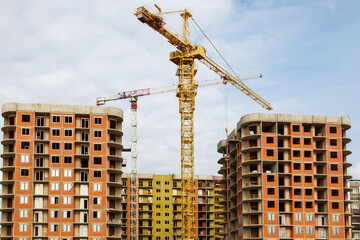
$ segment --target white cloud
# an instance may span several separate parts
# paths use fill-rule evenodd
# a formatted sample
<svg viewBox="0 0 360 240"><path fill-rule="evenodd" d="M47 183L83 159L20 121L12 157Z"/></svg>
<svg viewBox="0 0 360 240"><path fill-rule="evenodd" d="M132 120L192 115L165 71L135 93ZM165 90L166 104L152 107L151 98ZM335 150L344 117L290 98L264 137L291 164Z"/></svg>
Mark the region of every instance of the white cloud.
<svg viewBox="0 0 360 240"><path fill-rule="evenodd" d="M177 82L176 66L169 61L169 52L175 50L162 36L137 20L133 14L136 7L146 4L152 7L154 1L117 1L113 0L99 1L27 1L23 0L15 1L5 0L0 2L0 37L2 41L0 48L0 103L17 102L94 105L96 97L113 95L117 92L148 87L168 86ZM331 52L343 38L355 41L346 44L356 46L360 36L353 31L349 37L350 21L344 20L340 26L331 26L332 42L327 41L327 35L320 35L321 30L328 34L328 29L323 27L329 19L319 17L318 4L304 3L279 3L275 1L247 1L242 2L226 0L170 1L155 1L165 12L189 7L197 21L230 63L239 74L264 73L264 79L252 80L246 83L275 107L274 112L338 115L346 113L352 117L355 125L360 119L355 107L357 89L355 73L348 63L353 63L351 56L358 56L359 50L354 46L351 52L340 49L336 59L347 59L341 70L325 66L336 66L342 62L335 62L323 53ZM178 111L178 100L173 93L139 98L139 158L140 172L180 173L180 117ZM220 156L216 151L216 145L225 135L223 87L217 86L199 89L195 114L195 139L196 173L215 174L219 167L216 162ZM242 115L251 112L266 112L236 89L229 85L228 126L231 132ZM126 100L106 104L124 109L124 146L130 146L130 123L129 104ZM211 79L218 77L198 62L197 80ZM349 88L334 100L334 94L341 81L348 82ZM174 28L179 27L179 15L165 17ZM358 146L360 130L353 127L354 137L352 146ZM209 55L223 66L220 58L206 45ZM359 153L355 151L349 160L356 159ZM314 85L322 90L311 90ZM198 40L197 34L193 33L193 39ZM322 62L320 69L316 62Z"/></svg>
<svg viewBox="0 0 360 240"><path fill-rule="evenodd" d="M353 179L355 179L359 180L360 178L360 163L356 162L358 163L354 163L352 167L349 168L348 173L349 175L353 176Z"/></svg>
<svg viewBox="0 0 360 240"><path fill-rule="evenodd" d="M328 8L334 12L336 10L337 0L323 0L319 2L324 6Z"/></svg>

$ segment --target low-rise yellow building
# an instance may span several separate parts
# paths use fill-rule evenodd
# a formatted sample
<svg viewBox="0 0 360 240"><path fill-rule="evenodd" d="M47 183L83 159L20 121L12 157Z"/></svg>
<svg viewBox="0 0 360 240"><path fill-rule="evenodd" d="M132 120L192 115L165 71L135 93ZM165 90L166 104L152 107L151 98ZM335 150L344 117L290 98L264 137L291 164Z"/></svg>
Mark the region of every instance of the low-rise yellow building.
<svg viewBox="0 0 360 240"><path fill-rule="evenodd" d="M166 175L148 174L140 173L139 178L139 240L173 240L180 239L181 235L181 188L180 175ZM222 228L221 224L223 221L221 213L224 208L218 203L222 200L222 196L218 193L222 189L218 183L219 177L210 175L195 175L196 193L196 232L199 240L222 240ZM122 202L123 219L122 230L122 238L129 239L130 224L129 221L130 216L129 207L129 193L130 174L122 174L123 181Z"/></svg>

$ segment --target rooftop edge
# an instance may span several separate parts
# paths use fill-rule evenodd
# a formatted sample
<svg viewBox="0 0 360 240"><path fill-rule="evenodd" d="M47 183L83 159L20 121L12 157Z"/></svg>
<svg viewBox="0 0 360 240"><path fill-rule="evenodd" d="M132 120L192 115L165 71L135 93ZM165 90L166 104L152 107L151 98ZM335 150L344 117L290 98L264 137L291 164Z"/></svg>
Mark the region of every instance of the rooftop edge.
<svg viewBox="0 0 360 240"><path fill-rule="evenodd" d="M16 103L6 103L2 105L2 116L6 115L7 112L14 112L18 111L27 112L52 113L62 113L85 114L105 114L114 116L119 117L123 120L123 110L119 108L113 107L100 107L96 106L76 105L62 105L48 104L44 104L36 103L38 104Z"/></svg>

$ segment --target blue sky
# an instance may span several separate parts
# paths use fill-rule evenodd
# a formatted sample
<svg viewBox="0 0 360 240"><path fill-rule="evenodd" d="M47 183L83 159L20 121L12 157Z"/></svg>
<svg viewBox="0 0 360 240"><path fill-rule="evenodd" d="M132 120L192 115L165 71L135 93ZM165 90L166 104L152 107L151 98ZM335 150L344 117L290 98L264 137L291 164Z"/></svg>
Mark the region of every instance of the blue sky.
<svg viewBox="0 0 360 240"><path fill-rule="evenodd" d="M274 113L283 113L340 116L351 116L352 127L348 134L352 141L347 147L354 152L349 158L353 165L349 172L360 179L360 127L358 70L360 51L359 14L360 2L355 0L339 1L332 0L312 1L265 1L197 0L171 1L161 0L155 2L165 11L177 10L188 7L196 20L238 74L263 73L264 78L249 81L245 83L272 104ZM175 65L168 60L169 52L175 50L163 37L145 25L140 23L133 14L135 8L144 4L152 7L155 1L100 1L80 0L74 1L0 0L0 83L0 103L18 102L87 105L94 105L96 97L112 95L117 92L148 87L168 86L177 82ZM180 173L180 123L177 98L172 93L146 97L139 99L139 168L140 172L163 173ZM241 116L253 112L267 112L232 86L217 86L199 89L195 117L196 148L195 153L196 163L195 172L201 174L215 174L219 167L216 162L220 156L216 151L216 143L225 136L225 90L228 97L228 128L234 129ZM130 145L130 125L129 102L119 101L107 105L121 107L125 112L123 145ZM193 32L192 37L194 43L204 44L210 57L224 65L206 41ZM218 77L197 62L199 70L197 80L212 79ZM179 31L179 16L166 16L170 25Z"/></svg>

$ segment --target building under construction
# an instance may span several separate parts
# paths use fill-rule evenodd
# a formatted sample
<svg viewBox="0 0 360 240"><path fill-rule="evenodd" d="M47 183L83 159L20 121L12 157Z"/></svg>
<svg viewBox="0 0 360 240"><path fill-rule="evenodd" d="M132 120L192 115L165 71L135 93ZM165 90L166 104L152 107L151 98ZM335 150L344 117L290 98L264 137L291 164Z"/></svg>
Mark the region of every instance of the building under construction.
<svg viewBox="0 0 360 240"><path fill-rule="evenodd" d="M352 220L352 224L353 228L352 231L352 235L353 239L360 239L360 180L358 179L351 179L350 182L350 188L352 189L351 193L351 197L352 205L351 203Z"/></svg>
<svg viewBox="0 0 360 240"><path fill-rule="evenodd" d="M342 117L310 116L282 114L262 114L258 113L243 116L227 139L221 140L218 145L218 152L223 155L218 162L222 166L218 173L223 174L222 183L224 187L223 193L224 199L225 222L224 229L225 239L352 239L350 187L346 181L352 177L347 174L347 168L351 166L347 161L347 157L351 152L345 147L350 141L345 132L350 128L350 117Z"/></svg>
<svg viewBox="0 0 360 240"><path fill-rule="evenodd" d="M146 174L142 173L138 175L139 181L139 199L138 217L139 239L148 240L154 239L159 240L169 240L180 239L181 235L181 182L180 175L168 175ZM218 194L221 188L218 182L218 177L209 175L195 175L195 197L196 235L198 240L218 240L222 239L222 226L223 218L221 214L223 210L219 203L222 199L222 195ZM123 216L122 221L122 236L128 238L130 232L129 215L130 213L129 208L130 174L123 173L122 212Z"/></svg>
<svg viewBox="0 0 360 240"><path fill-rule="evenodd" d="M121 232L121 209L122 169L124 165L122 157L122 128L123 113L121 109L110 107L70 106L42 104L26 104L11 103L2 105L2 115L4 119L3 136L3 165L1 169L3 173L2 185L1 228L1 240L25 240L36 239L67 240L78 239L113 239L120 238Z"/></svg>

